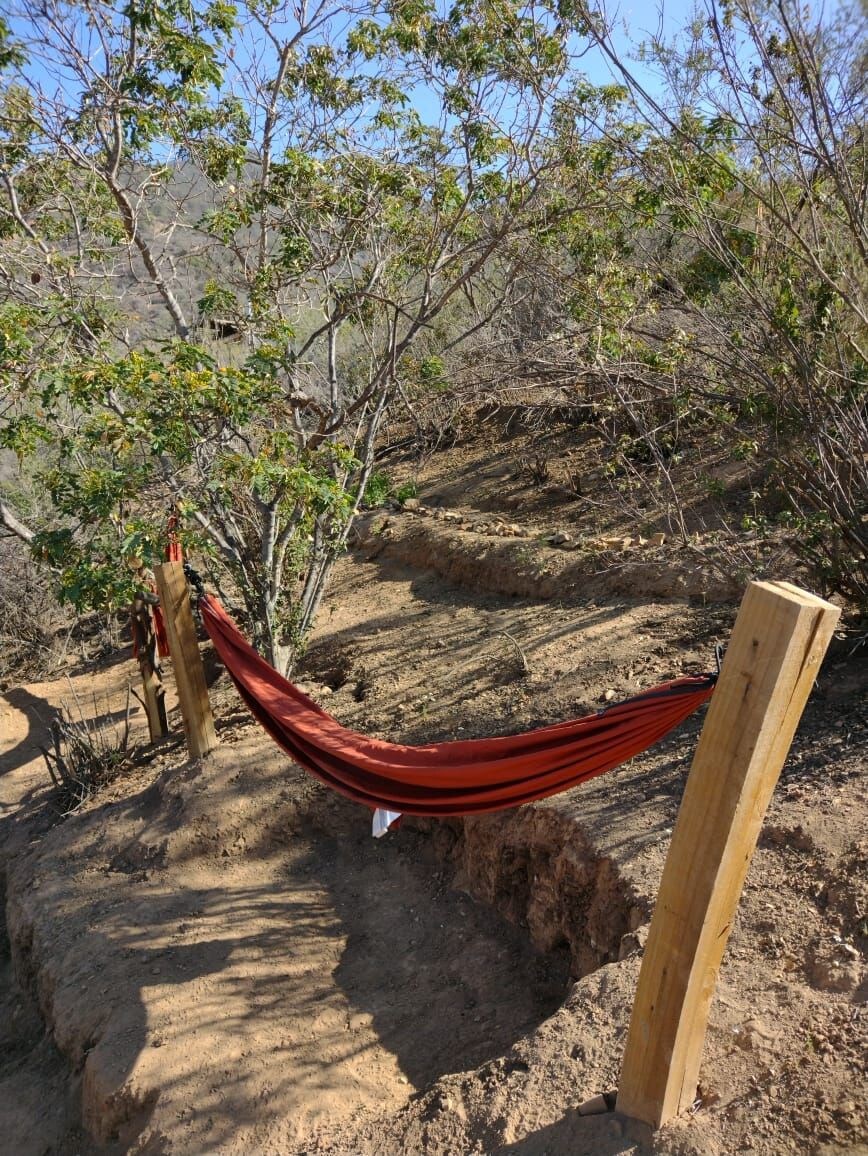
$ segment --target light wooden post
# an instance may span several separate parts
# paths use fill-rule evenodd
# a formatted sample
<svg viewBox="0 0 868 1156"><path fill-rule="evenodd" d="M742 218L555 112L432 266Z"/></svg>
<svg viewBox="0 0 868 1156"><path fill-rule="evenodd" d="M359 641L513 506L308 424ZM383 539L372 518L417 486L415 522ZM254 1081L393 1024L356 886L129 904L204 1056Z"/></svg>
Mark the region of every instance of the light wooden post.
<svg viewBox="0 0 868 1156"><path fill-rule="evenodd" d="M217 742L201 657L199 651L190 603L188 587L181 562L166 562L155 567L156 582L164 616L175 678L189 751L193 758L203 757L213 750Z"/></svg>
<svg viewBox="0 0 868 1156"><path fill-rule="evenodd" d="M787 583L751 582L746 591L694 758L664 870L645 951L624 1055L616 1110L657 1127L691 1106L695 1099L701 1055L718 972L736 908L770 798L839 615L838 608Z"/></svg>

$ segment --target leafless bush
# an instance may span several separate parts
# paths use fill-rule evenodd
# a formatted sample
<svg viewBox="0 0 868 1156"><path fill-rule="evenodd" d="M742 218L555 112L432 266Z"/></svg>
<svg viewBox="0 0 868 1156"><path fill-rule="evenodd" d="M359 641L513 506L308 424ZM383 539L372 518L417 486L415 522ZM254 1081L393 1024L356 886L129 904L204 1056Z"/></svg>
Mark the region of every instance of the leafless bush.
<svg viewBox="0 0 868 1156"><path fill-rule="evenodd" d="M794 531L790 542L794 552L806 562L824 583L825 592L838 591L868 609L868 443L868 407L857 402L852 404L831 403L817 423L803 422L803 438L789 446L780 470L790 505L790 521Z"/></svg>
<svg viewBox="0 0 868 1156"><path fill-rule="evenodd" d="M522 474L528 476L533 485L544 485L550 478L549 461L547 455L540 453L536 453L531 456L519 458L519 464Z"/></svg>
<svg viewBox="0 0 868 1156"><path fill-rule="evenodd" d="M129 689L122 723L116 723L108 711L101 713L94 698L94 717L87 720L79 703L73 708L65 702L60 713L50 724L51 748L41 747L50 776L58 793L61 812L66 815L76 810L135 763L136 747L130 740L130 721L131 693Z"/></svg>
<svg viewBox="0 0 868 1156"><path fill-rule="evenodd" d="M69 639L63 612L51 590L49 576L31 561L25 548L12 539L2 539L0 543L0 679L14 674L17 679L45 677L63 663Z"/></svg>

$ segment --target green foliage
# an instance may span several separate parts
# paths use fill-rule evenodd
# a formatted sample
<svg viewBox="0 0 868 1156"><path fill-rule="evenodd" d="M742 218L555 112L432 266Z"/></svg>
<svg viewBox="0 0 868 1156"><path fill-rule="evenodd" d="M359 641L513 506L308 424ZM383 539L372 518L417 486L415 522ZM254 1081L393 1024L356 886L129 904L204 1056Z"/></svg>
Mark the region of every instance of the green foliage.
<svg viewBox="0 0 868 1156"><path fill-rule="evenodd" d="M383 505L390 496L392 491L392 484L388 474L382 471L378 471L371 474L365 487L363 500L366 506L375 508Z"/></svg>
<svg viewBox="0 0 868 1156"><path fill-rule="evenodd" d="M278 383L260 372L262 366L221 367L202 349L182 341L112 360L77 361L34 374L33 361L16 361L27 331L18 330L18 347L7 344L4 365L8 376L17 367L26 373L30 389L23 404L33 407L8 421L2 439L24 458L48 444L52 451L33 462L34 475L49 496L61 524L38 532L32 546L37 557L56 571L60 596L80 610L116 608L130 602L137 581L125 561L134 557L151 566L164 555L167 518L176 478L194 467L204 445L211 445L207 475L197 484L186 483L182 513L189 525L216 501L261 503L271 508L275 517L292 523L298 543L305 543L318 519L335 529L346 524L353 503L342 480L359 465L349 450L334 441L302 452L284 429L284 405ZM201 548L206 544L201 535L190 534L187 541ZM150 514L139 513L145 495Z"/></svg>
<svg viewBox="0 0 868 1156"><path fill-rule="evenodd" d="M197 302L197 308L201 317L213 317L223 314L234 314L237 310L237 299L235 293L215 279L211 278L206 281L202 296Z"/></svg>
<svg viewBox="0 0 868 1156"><path fill-rule="evenodd" d="M802 27L778 28L772 11L726 10L721 26L690 25L688 48L651 46L670 86L665 103L646 116L631 83L594 86L580 70L586 17L566 2L394 0L359 10L336 1L288 33L279 9L217 0L135 0L122 7L61 8L49 24L36 0L23 0L15 31L0 20L0 229L6 274L0 304L0 440L31 473L52 508L40 511L36 550L57 575L62 595L79 607L123 605L134 582L124 558L159 558L168 508L181 508L186 541L231 575L262 647L279 663L301 645L357 504L411 496L381 472L370 475L378 425L398 391L406 404L447 411L479 365L475 352L462 367L462 336L510 346L498 314L512 308L515 360L557 330L570 381L577 362L595 371L585 399L614 432L608 467L625 488L676 463L684 428L702 424L716 448L775 466L803 524L804 557L818 558L820 535L837 555L822 571L852 591L864 549L862 474L851 459L864 406L864 158L852 46L842 31L819 30L808 55L797 53ZM219 358L191 342L187 302L196 302L193 322L244 319L243 343L220 342ZM829 58L842 62L835 85L808 65ZM50 81L65 92L62 112L40 90ZM19 38L39 50L40 69L28 69ZM96 41L102 45L99 72L85 64ZM821 132L811 119L817 108L829 119Z"/></svg>
<svg viewBox="0 0 868 1156"><path fill-rule="evenodd" d="M395 500L399 505L403 505L408 499L415 499L418 495L418 488L415 482L406 482L396 488L393 495Z"/></svg>

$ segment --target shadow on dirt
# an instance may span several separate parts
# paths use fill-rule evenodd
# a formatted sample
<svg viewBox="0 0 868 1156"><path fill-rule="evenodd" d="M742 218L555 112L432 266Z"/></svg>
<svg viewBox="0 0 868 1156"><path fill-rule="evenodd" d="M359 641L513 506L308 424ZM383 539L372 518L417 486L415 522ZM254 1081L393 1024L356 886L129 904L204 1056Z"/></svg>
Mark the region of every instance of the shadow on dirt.
<svg viewBox="0 0 868 1156"><path fill-rule="evenodd" d="M18 769L39 756L40 745L45 743L52 723L60 717L60 711L45 700L22 688L13 688L4 692L4 697L13 710L25 715L28 731L10 749L0 752L0 775L9 773Z"/></svg>
<svg viewBox="0 0 868 1156"><path fill-rule="evenodd" d="M558 1007L566 990L569 962L564 950L541 956L529 946L526 933L450 885L452 875L439 864L423 831L401 830L382 843L371 839L369 813L320 789L279 757L242 780L219 775L220 765L167 769L159 783L123 800L98 806L57 826L15 888L20 895L31 889L28 879L52 878L32 916L15 919L17 967L27 985L53 993L44 1011L72 1070L82 1074L84 1120L108 1151L133 1141L159 1143L159 1128L149 1121L158 1103L161 1115L182 1112L184 1131L202 1150L321 1112L338 1119L359 1103L395 1102L446 1073L464 1070L499 1054ZM241 797L249 807L236 827L226 822ZM204 801L196 819L185 808L190 797ZM246 761L227 750L222 767Z"/></svg>
<svg viewBox="0 0 868 1156"><path fill-rule="evenodd" d="M632 1156L649 1156L653 1151L652 1133L650 1128L615 1114L583 1117L575 1111L569 1111L559 1120L514 1143L497 1147L491 1156L551 1156L562 1153L570 1153L574 1156L620 1156L628 1153Z"/></svg>

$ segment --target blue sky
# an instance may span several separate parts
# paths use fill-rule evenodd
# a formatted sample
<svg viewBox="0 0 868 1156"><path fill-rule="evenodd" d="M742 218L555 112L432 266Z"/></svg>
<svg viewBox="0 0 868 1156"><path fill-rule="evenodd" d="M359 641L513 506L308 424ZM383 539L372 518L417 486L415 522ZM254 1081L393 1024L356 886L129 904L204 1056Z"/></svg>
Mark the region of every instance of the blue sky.
<svg viewBox="0 0 868 1156"><path fill-rule="evenodd" d="M665 41L676 36L687 27L697 8L697 0L653 0L647 4L639 0L604 0L608 16L612 23L612 39L615 50L626 63L637 80L655 97L661 96L661 87L652 69L635 59L637 46L660 33ZM582 55L576 67L593 83L601 84L620 79L599 49L588 47L582 52L583 45L577 41L576 48ZM31 80L52 86L58 82L62 92L73 93L76 89L76 82L56 77L49 77L38 58L32 61L28 69ZM439 107L420 89L413 92L413 101L425 119L438 119ZM33 26L28 28L10 12L11 22L16 31L26 39ZM236 56L235 65L243 84L244 61ZM273 48L263 39L262 47L265 57L273 56ZM826 12L834 11L839 0L825 0ZM701 12L712 0L698 0ZM258 46L250 42L249 48L257 53Z"/></svg>
<svg viewBox="0 0 868 1156"><path fill-rule="evenodd" d="M696 9L696 0L666 0L660 3L639 3L626 1L616 8L614 4L606 4L611 16L617 18L613 30L614 47L625 56L632 55L637 44L648 39L662 28L663 38L668 40L687 26ZM611 68L599 50L591 49L583 59L583 66L592 82L602 84L614 79ZM642 82L653 84L652 74L639 63L633 62L631 69Z"/></svg>

